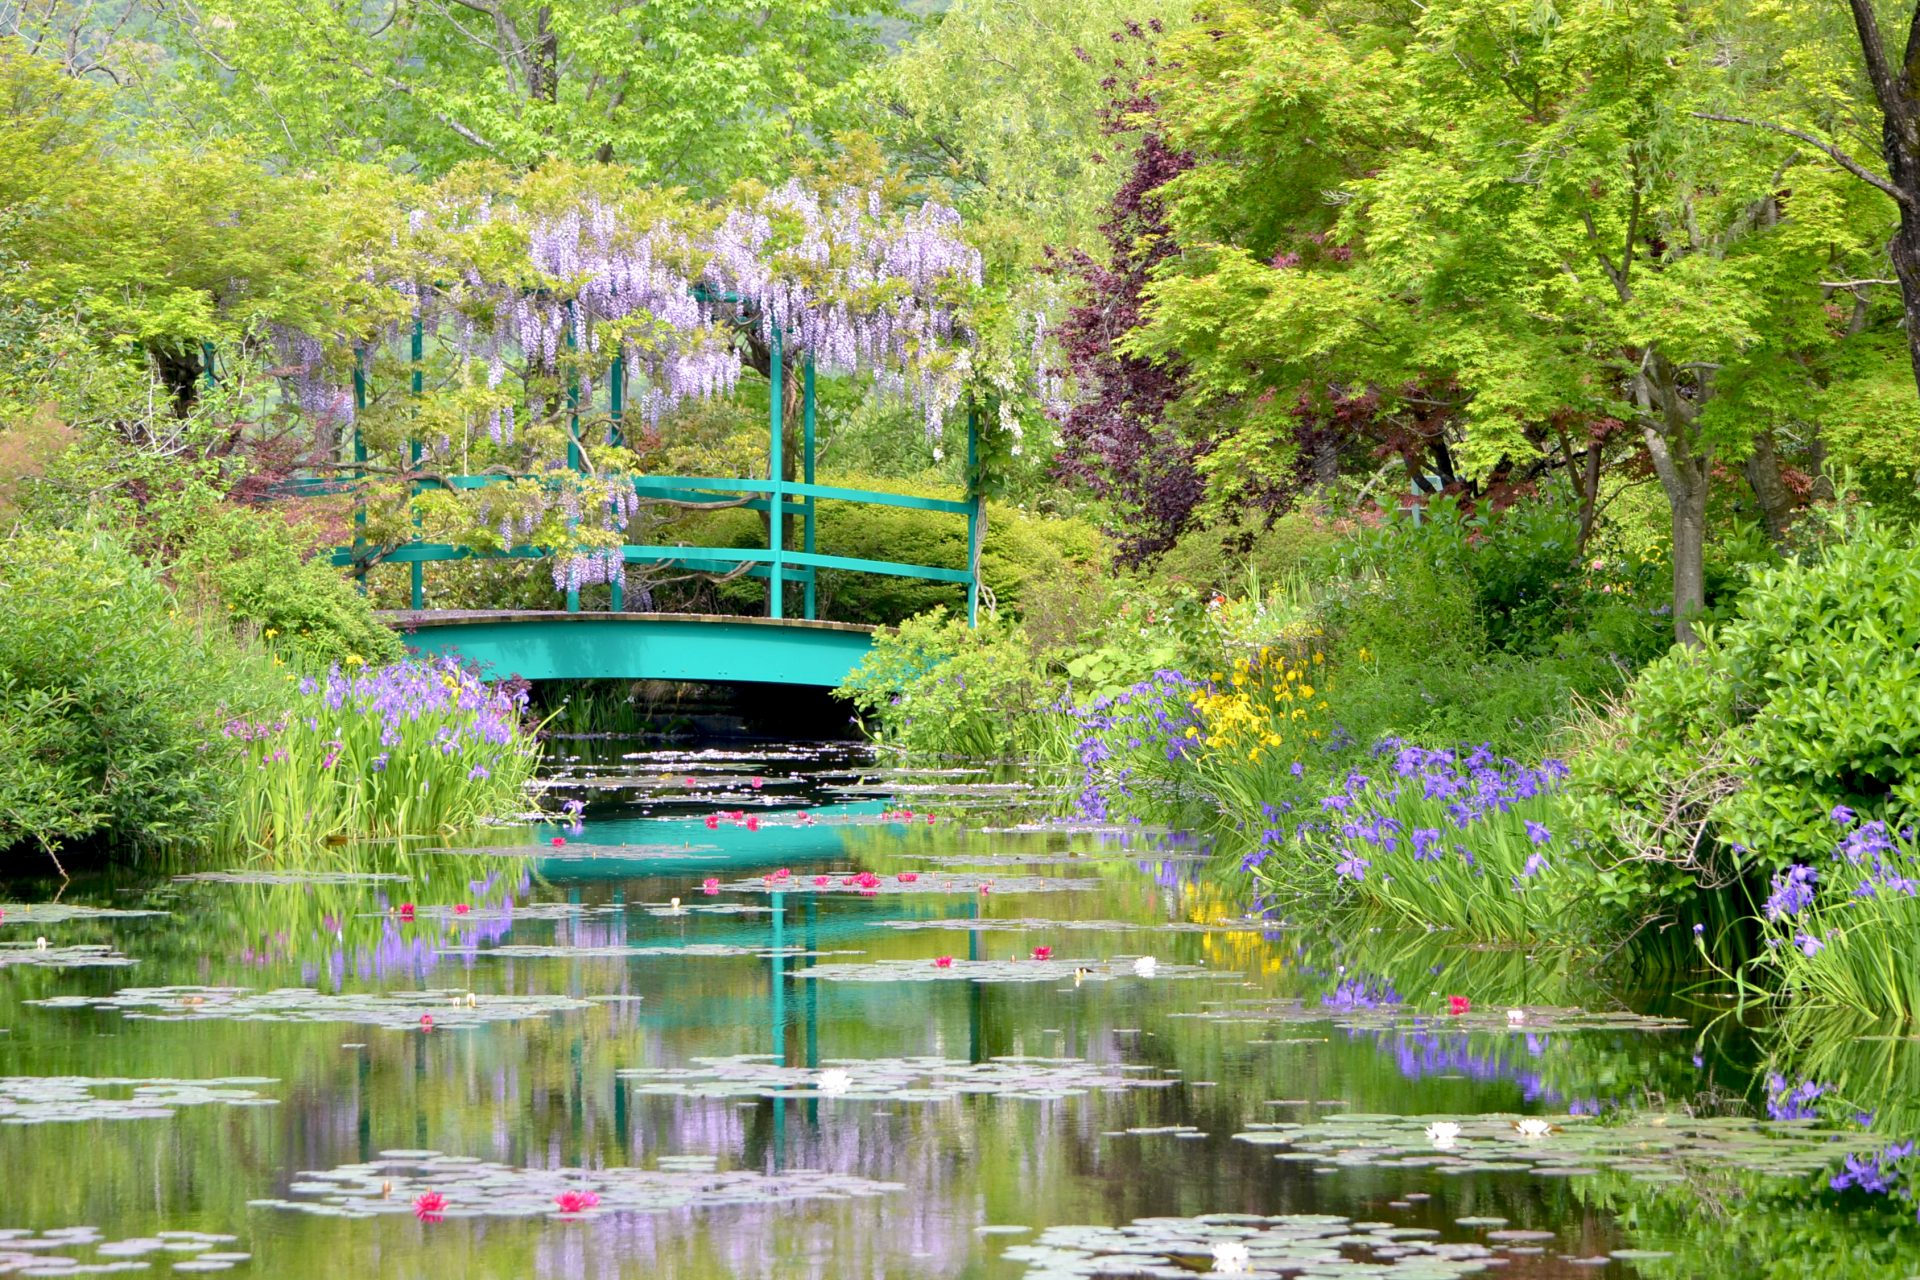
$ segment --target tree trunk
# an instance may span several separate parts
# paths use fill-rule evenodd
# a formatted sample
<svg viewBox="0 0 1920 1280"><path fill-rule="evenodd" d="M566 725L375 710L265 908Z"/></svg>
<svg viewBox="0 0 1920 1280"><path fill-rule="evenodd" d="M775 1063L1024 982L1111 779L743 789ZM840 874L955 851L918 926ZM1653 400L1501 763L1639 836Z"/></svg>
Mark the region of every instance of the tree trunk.
<svg viewBox="0 0 1920 1280"><path fill-rule="evenodd" d="M1751 454L1743 464L1743 472L1754 493L1768 537L1776 548L1783 546L1794 503L1793 495L1781 477L1774 436L1770 429L1756 433Z"/></svg>
<svg viewBox="0 0 1920 1280"><path fill-rule="evenodd" d="M558 60L557 33L553 30L551 8L543 5L536 12L534 33L528 57L527 76L528 97L532 102L550 105L557 102L558 84Z"/></svg>
<svg viewBox="0 0 1920 1280"><path fill-rule="evenodd" d="M1692 621L1704 608L1704 548L1710 455L1693 449L1689 432L1683 430L1671 437L1653 424L1643 427L1645 443L1669 503L1672 527L1673 591L1672 610L1676 643L1689 646L1700 643Z"/></svg>
<svg viewBox="0 0 1920 1280"><path fill-rule="evenodd" d="M1855 173L1895 197L1902 217L1889 246L1890 257L1901 288L1906 334L1916 387L1920 389L1920 85L1916 85L1916 71L1920 71L1920 5L1913 11L1903 58L1897 66L1889 59L1871 0L1849 0L1849 6L1882 121L1882 153L1888 167L1887 180L1881 181L1848 158L1838 157Z"/></svg>

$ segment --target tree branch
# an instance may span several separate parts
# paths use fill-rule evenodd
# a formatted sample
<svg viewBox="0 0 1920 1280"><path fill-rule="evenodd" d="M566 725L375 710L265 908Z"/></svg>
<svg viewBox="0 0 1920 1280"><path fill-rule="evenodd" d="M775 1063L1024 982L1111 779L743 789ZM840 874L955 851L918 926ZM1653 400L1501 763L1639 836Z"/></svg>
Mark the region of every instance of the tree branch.
<svg viewBox="0 0 1920 1280"><path fill-rule="evenodd" d="M1880 190L1894 200L1904 209L1914 209L1914 201L1890 181L1871 171L1840 149L1810 133L1775 123L1743 117L1707 112L1692 112L1696 118L1775 131L1798 139L1816 147L1857 178Z"/></svg>

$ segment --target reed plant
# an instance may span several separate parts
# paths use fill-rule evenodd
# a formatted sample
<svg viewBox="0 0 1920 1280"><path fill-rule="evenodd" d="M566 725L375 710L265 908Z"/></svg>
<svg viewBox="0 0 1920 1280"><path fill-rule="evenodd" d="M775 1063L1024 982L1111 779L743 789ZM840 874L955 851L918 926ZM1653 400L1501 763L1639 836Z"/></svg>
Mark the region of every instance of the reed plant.
<svg viewBox="0 0 1920 1280"><path fill-rule="evenodd" d="M526 690L488 685L450 659L403 661L372 670L334 667L322 678L298 678L293 706L274 719L235 719L224 726L224 736L241 747L245 764L218 843L225 849L284 850L355 838L446 834L526 808L526 787L538 762L534 734L525 719Z"/></svg>

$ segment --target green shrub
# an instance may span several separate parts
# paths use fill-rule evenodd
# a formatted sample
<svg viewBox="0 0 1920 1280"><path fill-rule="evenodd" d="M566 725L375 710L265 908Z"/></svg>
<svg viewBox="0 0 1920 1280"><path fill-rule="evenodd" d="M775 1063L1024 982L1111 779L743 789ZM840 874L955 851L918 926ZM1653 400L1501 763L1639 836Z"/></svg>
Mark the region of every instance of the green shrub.
<svg viewBox="0 0 1920 1280"><path fill-rule="evenodd" d="M1033 665L1030 644L1015 625L990 619L975 629L939 608L876 635L873 648L835 693L853 704L865 728L877 738L909 751L980 758L1006 758L1044 754L1059 721L1049 713L1063 692Z"/></svg>
<svg viewBox="0 0 1920 1280"><path fill-rule="evenodd" d="M1595 728L1596 743L1577 766L1582 817L1612 848L1627 896L1650 892L1668 900L1701 887L1733 887L1792 861L1826 860L1833 841L1827 815L1839 805L1899 827L1920 808L1920 550L1904 529L1857 519L1807 561L1757 571L1729 621L1706 629L1700 648L1676 651L1642 671L1615 716Z"/></svg>
<svg viewBox="0 0 1920 1280"><path fill-rule="evenodd" d="M374 616L370 605L337 570L322 559L304 557L295 531L273 514L224 505L208 512L184 545L175 566L176 575L225 607L233 621L250 624L279 648L290 650L300 665L322 668L351 659L378 665L398 659L404 651L398 637Z"/></svg>
<svg viewBox="0 0 1920 1280"><path fill-rule="evenodd" d="M1307 514L1297 513L1280 517L1270 525L1258 517L1242 515L1235 523L1194 528L1183 534L1153 565L1149 577L1154 584L1190 588L1206 593L1245 591L1250 583L1264 586L1322 563L1339 536L1323 522Z"/></svg>
<svg viewBox="0 0 1920 1280"><path fill-rule="evenodd" d="M30 841L47 850L90 838L124 850L203 838L216 824L236 769L236 754L222 744L220 725L268 705L278 679L264 656L235 644L224 625L206 626L180 609L161 578L111 533L77 530L53 533L25 532L0 541L0 579L7 587L6 609L0 613L0 849L15 849Z"/></svg>

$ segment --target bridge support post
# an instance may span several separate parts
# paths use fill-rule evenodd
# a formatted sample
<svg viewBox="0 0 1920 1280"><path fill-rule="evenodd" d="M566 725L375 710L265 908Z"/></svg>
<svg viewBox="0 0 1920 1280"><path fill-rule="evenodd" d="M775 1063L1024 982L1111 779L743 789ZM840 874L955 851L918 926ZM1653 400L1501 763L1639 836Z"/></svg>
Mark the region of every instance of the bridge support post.
<svg viewBox="0 0 1920 1280"><path fill-rule="evenodd" d="M624 352L615 355L610 370L610 415L609 444L618 448L624 444L623 417L625 386ZM624 546L626 541L623 530L623 556L620 573L613 578L610 587L610 612L624 612Z"/></svg>
<svg viewBox="0 0 1920 1280"><path fill-rule="evenodd" d="M769 451L770 486L768 505L770 566L766 616L775 619L784 617L784 527L783 438L783 349L781 329L777 321L769 319L770 446Z"/></svg>
<svg viewBox="0 0 1920 1280"><path fill-rule="evenodd" d="M811 487L815 482L815 446L816 424L815 367L813 358L809 353L803 367L803 482ZM803 519L803 551L811 556L816 550L816 498L809 492L806 498ZM817 567L808 566L804 590L804 617L809 620L815 619L817 611Z"/></svg>
<svg viewBox="0 0 1920 1280"><path fill-rule="evenodd" d="M977 411L970 402L968 413L967 497L968 503L968 614L970 627L978 625L981 580L981 559L985 530L984 498L978 476L979 460L979 439Z"/></svg>
<svg viewBox="0 0 1920 1280"><path fill-rule="evenodd" d="M368 588L365 570L361 563L365 550L366 513L364 491L366 476L364 468L368 455L360 423L367 404L366 360L364 347L356 347L352 384L355 418L353 426L353 458L357 465L354 483L354 536L352 551L359 593L366 595Z"/></svg>
<svg viewBox="0 0 1920 1280"><path fill-rule="evenodd" d="M578 473L582 468L582 457L579 445L579 394L578 371L569 364L567 393L569 413L569 422L567 452L567 465L569 470ZM573 304L569 302L566 309L565 347L571 354L576 348L575 335L575 314ZM578 587L569 587L565 592L566 612L579 613L580 597ZM568 547L568 554L573 554L578 548ZM574 526L574 521L568 520L569 532Z"/></svg>
<svg viewBox="0 0 1920 1280"><path fill-rule="evenodd" d="M416 406L424 391L424 332L422 317L416 312L412 329L410 355L412 367L411 390ZM410 565L410 590L411 608L422 611L425 607L424 580L424 562L416 560ZM423 446L417 437L410 437L407 446L409 466L417 469L423 455ZM418 480L410 480L409 493L411 499L419 494ZM419 519L416 513L413 523L418 528ZM416 533L414 541L419 541Z"/></svg>

